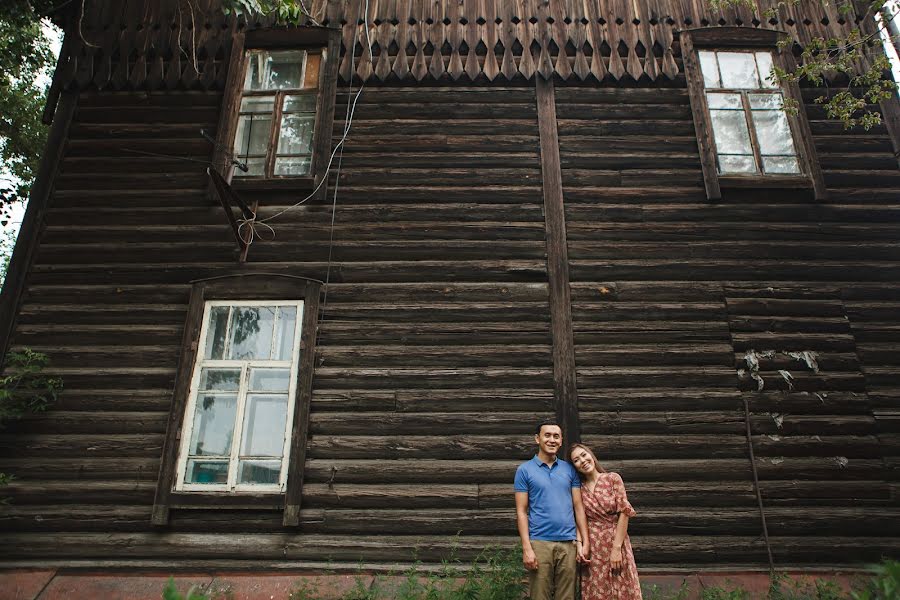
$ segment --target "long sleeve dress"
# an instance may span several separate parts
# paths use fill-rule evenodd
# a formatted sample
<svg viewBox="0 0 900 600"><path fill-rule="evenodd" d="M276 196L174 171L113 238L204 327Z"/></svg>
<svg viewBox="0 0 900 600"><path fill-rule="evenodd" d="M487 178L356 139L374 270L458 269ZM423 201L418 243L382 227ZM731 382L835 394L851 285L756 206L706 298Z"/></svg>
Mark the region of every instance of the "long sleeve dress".
<svg viewBox="0 0 900 600"><path fill-rule="evenodd" d="M582 600L641 600L642 596L636 565L630 540L626 533L622 549L623 566L617 574L613 573L610 561L610 555L614 539L619 513L625 513L629 518L635 516L636 512L628 501L623 481L618 474L608 472L599 474L599 479L591 493L582 485L582 496L588 524L590 547L590 564L582 569L581 580Z"/></svg>

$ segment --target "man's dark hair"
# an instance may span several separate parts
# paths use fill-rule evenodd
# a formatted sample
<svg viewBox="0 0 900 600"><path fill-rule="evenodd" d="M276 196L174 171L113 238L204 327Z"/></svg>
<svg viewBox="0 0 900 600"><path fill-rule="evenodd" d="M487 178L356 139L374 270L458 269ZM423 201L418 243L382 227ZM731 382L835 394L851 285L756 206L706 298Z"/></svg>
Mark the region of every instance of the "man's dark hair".
<svg viewBox="0 0 900 600"><path fill-rule="evenodd" d="M562 428L560 424L554 419L545 419L547 420L540 421L537 425L535 429L535 435L540 435L542 427L547 426L555 426Z"/></svg>

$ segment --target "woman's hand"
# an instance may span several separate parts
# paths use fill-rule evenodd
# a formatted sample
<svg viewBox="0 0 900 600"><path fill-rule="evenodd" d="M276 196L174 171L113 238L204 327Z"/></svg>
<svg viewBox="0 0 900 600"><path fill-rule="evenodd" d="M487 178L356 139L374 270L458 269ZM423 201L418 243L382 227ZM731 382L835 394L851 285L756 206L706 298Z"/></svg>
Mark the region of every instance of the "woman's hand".
<svg viewBox="0 0 900 600"><path fill-rule="evenodd" d="M576 541L577 557L577 562L586 565L590 564L590 548L589 544L584 543L580 540Z"/></svg>
<svg viewBox="0 0 900 600"><path fill-rule="evenodd" d="M624 563L623 559L623 555L621 547L613 547L610 556L610 560L611 568L616 571L622 568Z"/></svg>

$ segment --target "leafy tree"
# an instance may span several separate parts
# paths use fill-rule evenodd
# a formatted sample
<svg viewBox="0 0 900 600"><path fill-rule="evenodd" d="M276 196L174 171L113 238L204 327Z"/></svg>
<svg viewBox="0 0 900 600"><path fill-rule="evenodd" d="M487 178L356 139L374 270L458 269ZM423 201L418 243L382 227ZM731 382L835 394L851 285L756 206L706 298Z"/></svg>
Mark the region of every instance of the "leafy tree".
<svg viewBox="0 0 900 600"><path fill-rule="evenodd" d="M897 93L897 86L888 76L892 66L882 50L882 31L890 37L890 24L900 13L892 14L887 9L887 0L866 0L862 2L851 0L835 0L834 5L839 13L849 19L855 10L858 17L857 25L846 37L814 38L800 51L799 67L792 71L773 68L774 80L784 83L808 82L822 87L830 78L842 83L840 87L817 98L814 102L822 104L829 118L840 120L847 129L860 126L867 130L881 123L881 115L873 106ZM776 6L764 12L764 19L779 19L779 10L799 4L802 0L779 0ZM756 9L752 0L708 0L713 8L743 6ZM789 37L779 44L784 49L793 50L795 42ZM832 0L817 0L824 5L830 4ZM797 106L787 106L788 110L797 111ZM882 17L875 23L875 14ZM871 24L867 28L861 24Z"/></svg>
<svg viewBox="0 0 900 600"><path fill-rule="evenodd" d="M47 88L38 82L53 66L54 58L50 40L42 28L42 18L54 8L53 0L6 0L0 15L0 159L3 165L0 170L0 224L5 226L10 216L10 204L27 199L46 138L47 128L41 121L42 110L46 101Z"/></svg>

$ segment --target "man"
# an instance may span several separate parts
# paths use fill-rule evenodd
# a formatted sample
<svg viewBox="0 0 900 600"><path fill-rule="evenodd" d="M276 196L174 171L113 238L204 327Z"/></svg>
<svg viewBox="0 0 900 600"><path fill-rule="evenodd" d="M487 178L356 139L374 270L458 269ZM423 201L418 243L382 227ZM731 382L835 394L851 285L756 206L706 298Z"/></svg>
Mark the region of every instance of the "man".
<svg viewBox="0 0 900 600"><path fill-rule="evenodd" d="M589 551L587 524L582 502L580 481L576 471L570 464L557 458L563 439L562 428L555 421L544 421L536 426L535 439L539 451L532 459L518 467L515 478L515 494L518 530L522 543L524 567L529 570L530 600L575 600L576 561L588 561Z"/></svg>

